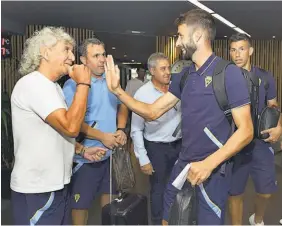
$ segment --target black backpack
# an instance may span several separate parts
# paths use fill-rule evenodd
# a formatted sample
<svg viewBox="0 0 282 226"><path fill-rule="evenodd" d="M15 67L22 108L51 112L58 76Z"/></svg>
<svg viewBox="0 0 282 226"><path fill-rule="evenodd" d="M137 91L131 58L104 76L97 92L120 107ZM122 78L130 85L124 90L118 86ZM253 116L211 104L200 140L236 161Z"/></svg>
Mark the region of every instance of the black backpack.
<svg viewBox="0 0 282 226"><path fill-rule="evenodd" d="M220 108L224 113L227 119L233 130L235 129L235 125L234 125L232 116L225 87L225 71L227 66L235 63L222 59L217 63L214 72L212 76L212 84L215 96L218 104ZM254 131L257 131L256 126L257 126L258 114L259 90L259 77L248 71L242 68L240 68L245 79L248 87L250 97L251 105L251 114L254 127L255 126ZM186 83L187 79L189 75L189 70L184 73L181 79L180 84L180 91L181 93ZM268 91L269 84L267 79L263 78L265 91ZM177 128L179 130L181 126L179 124ZM175 130L174 134L177 134ZM265 97L265 102L267 101Z"/></svg>

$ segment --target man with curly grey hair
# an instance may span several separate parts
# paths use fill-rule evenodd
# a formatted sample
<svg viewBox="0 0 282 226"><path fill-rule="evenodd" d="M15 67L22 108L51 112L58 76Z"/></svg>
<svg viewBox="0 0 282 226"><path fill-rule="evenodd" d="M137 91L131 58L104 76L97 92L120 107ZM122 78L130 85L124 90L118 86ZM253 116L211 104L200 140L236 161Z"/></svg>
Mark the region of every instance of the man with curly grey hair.
<svg viewBox="0 0 282 226"><path fill-rule="evenodd" d="M83 65L72 65L74 60L73 48L76 41L61 28L46 27L36 33L26 41L19 71L23 76L15 86L11 98L15 162L11 177L11 182L14 225L40 224L51 225L70 224L70 210L68 206L68 191L67 186L70 181L72 170L72 162L75 150L75 138L78 134L85 115L87 99L90 86L90 70ZM71 106L67 107L62 90L56 81L65 74L69 74L71 78L77 82L77 86L74 100ZM89 150L77 150L86 158L93 161L96 153L104 149L98 148L93 148Z"/></svg>

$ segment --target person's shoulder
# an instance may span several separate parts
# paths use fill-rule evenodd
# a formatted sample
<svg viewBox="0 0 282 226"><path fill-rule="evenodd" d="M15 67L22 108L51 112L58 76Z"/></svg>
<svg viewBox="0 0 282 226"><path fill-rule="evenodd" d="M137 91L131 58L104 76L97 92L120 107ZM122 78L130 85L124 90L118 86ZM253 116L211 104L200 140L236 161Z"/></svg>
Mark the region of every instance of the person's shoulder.
<svg viewBox="0 0 282 226"><path fill-rule="evenodd" d="M181 72L174 74L175 75L183 75L188 72L189 74L189 72L194 65L192 63L190 66L186 66L182 68Z"/></svg>
<svg viewBox="0 0 282 226"><path fill-rule="evenodd" d="M226 67L225 71L227 76L235 77L237 75L243 75L242 73L242 69L239 67L234 63L230 61L226 61L226 63L229 63Z"/></svg>
<svg viewBox="0 0 282 226"><path fill-rule="evenodd" d="M257 66L254 66L254 68L256 72L262 74L267 75L271 72L266 71L266 70L261 68Z"/></svg>
<svg viewBox="0 0 282 226"><path fill-rule="evenodd" d="M271 72L256 66L254 66L254 71L255 73L260 79L268 81L270 80L274 80L274 77L272 73Z"/></svg>
<svg viewBox="0 0 282 226"><path fill-rule="evenodd" d="M37 86L41 84L39 83L44 83L44 78L42 78L43 75L36 71L30 73L26 75L25 75L17 81L16 86L15 84L14 90L27 88L29 90Z"/></svg>
<svg viewBox="0 0 282 226"><path fill-rule="evenodd" d="M192 65L184 67L183 68L181 71L182 72L177 73L173 73L171 76L171 82L169 83L180 83L182 78L185 74L189 74L189 73L191 69Z"/></svg>
<svg viewBox="0 0 282 226"><path fill-rule="evenodd" d="M47 78L43 75L37 71L35 71L23 76L23 77L18 80L13 90L12 94L12 98L17 98L15 97L23 96L20 98L28 98L34 95L36 95L40 92L48 92L55 86L52 86L53 82L52 82Z"/></svg>
<svg viewBox="0 0 282 226"><path fill-rule="evenodd" d="M127 81L127 85L131 85L134 81L134 77L133 79L131 79Z"/></svg>
<svg viewBox="0 0 282 226"><path fill-rule="evenodd" d="M152 90L153 86L152 87L152 83L153 82L149 81L148 82L144 84L139 88L137 90L134 96L134 97L141 96L145 94L146 94Z"/></svg>

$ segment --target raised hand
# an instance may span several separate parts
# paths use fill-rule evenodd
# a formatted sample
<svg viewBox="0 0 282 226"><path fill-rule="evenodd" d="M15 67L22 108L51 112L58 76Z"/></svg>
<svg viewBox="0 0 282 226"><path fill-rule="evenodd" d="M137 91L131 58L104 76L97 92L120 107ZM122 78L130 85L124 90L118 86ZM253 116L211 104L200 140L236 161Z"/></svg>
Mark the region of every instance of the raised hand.
<svg viewBox="0 0 282 226"><path fill-rule="evenodd" d="M90 84L91 82L91 72L89 68L83 65L73 65L73 66L69 68L69 76L77 83L83 83Z"/></svg>
<svg viewBox="0 0 282 226"><path fill-rule="evenodd" d="M104 65L105 69L105 72L107 84L109 90L114 93L116 92L119 87L120 89L120 72L118 66L114 64L114 61L112 55L108 55L106 61Z"/></svg>

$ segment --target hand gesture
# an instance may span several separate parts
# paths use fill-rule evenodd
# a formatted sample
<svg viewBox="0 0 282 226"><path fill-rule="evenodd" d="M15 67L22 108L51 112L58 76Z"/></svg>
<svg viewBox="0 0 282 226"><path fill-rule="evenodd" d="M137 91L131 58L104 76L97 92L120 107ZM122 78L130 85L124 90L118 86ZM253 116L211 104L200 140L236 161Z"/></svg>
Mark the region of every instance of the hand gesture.
<svg viewBox="0 0 282 226"><path fill-rule="evenodd" d="M91 72L89 68L83 65L73 65L73 66L69 68L69 76L77 83L83 83L90 84L91 82Z"/></svg>
<svg viewBox="0 0 282 226"><path fill-rule="evenodd" d="M85 151L83 157L88 160L91 161L99 161L103 158L106 153L107 150L105 148L99 147L89 147L84 149Z"/></svg>
<svg viewBox="0 0 282 226"><path fill-rule="evenodd" d="M105 72L108 89L112 92L115 93L115 92L119 87L120 89L120 72L118 66L114 64L114 61L112 56L110 55L108 55L106 61L104 65L105 69Z"/></svg>

